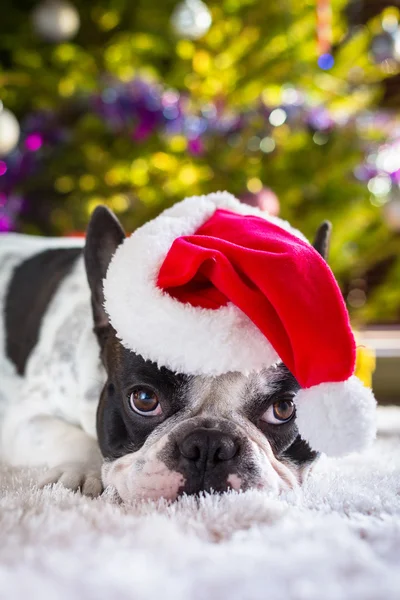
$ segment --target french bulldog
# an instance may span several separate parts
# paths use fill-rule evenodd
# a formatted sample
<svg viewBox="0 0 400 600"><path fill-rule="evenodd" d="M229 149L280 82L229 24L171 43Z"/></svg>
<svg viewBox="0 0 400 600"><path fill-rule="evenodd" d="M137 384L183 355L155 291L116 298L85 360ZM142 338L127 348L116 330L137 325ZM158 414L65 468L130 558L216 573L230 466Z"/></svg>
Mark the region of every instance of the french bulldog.
<svg viewBox="0 0 400 600"><path fill-rule="evenodd" d="M104 307L103 283L111 258L126 236L117 219L105 206L95 208L88 226L86 240L42 238L13 234L0 235L0 459L16 466L47 467L40 486L57 483L90 496L99 496L105 486L113 486L123 501L165 498L173 502L179 495L255 488L277 492L299 486L317 455L300 436L297 430L294 397L301 387L283 363L279 363L260 372L245 375L235 372L213 377L183 375L159 366L124 348L110 323ZM326 260L331 228L327 221L318 228L313 245Z"/></svg>

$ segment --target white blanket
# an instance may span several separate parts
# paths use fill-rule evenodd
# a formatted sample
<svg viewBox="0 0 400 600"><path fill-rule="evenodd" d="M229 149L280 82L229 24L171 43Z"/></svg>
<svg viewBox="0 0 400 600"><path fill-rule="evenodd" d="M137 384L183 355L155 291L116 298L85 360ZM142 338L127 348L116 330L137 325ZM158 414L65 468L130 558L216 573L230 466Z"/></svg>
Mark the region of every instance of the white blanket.
<svg viewBox="0 0 400 600"><path fill-rule="evenodd" d="M387 409L380 412L381 437L372 449L363 455L337 460L322 458L315 466L301 493L291 493L275 499L262 492L230 493L220 497L184 498L172 505L143 503L128 507L118 504L110 490L97 500L89 500L59 487L38 491L33 485L31 472L0 466L0 598L10 600L40 599L185 600L243 599L300 600L398 600L400 596L400 409Z"/></svg>

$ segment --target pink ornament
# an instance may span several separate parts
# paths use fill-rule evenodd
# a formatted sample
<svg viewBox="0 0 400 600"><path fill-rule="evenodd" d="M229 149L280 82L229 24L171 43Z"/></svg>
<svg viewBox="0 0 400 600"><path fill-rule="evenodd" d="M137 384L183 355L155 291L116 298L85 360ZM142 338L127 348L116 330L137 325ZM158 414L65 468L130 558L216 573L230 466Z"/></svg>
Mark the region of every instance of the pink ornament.
<svg viewBox="0 0 400 600"><path fill-rule="evenodd" d="M25 143L25 147L30 151L36 151L40 149L43 143L43 139L41 135L37 133L32 133L26 138Z"/></svg>
<svg viewBox="0 0 400 600"><path fill-rule="evenodd" d="M383 213L386 223L391 230L396 232L400 232L400 198L394 197L390 200L384 205L383 209Z"/></svg>
<svg viewBox="0 0 400 600"><path fill-rule="evenodd" d="M280 204L279 200L277 196L270 188L264 187L259 192L255 193L248 193L240 197L240 200L244 203L258 208L263 211L268 212L272 216L278 216L280 211Z"/></svg>
<svg viewBox="0 0 400 600"><path fill-rule="evenodd" d="M4 233L10 231L12 226L11 221L8 215L4 213L0 213L0 232Z"/></svg>

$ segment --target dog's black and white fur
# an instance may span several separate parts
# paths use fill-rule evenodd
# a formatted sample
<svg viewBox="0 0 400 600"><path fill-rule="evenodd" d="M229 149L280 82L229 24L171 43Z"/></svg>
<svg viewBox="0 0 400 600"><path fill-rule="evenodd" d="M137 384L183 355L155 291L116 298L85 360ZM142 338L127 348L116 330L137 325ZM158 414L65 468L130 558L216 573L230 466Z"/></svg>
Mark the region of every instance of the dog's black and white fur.
<svg viewBox="0 0 400 600"><path fill-rule="evenodd" d="M114 486L123 500L164 497L173 501L179 494L255 487L279 491L299 484L316 455L298 435L293 399L300 386L284 365L280 364L259 373L246 376L235 372L216 377L188 376L162 368L123 348L105 314L102 283L112 256L125 235L116 218L102 206L95 210L90 222L84 247L78 241L34 238L12 234L0 236L0 428L1 458L14 465L48 466L42 484L58 482L89 495L98 495L107 484ZM324 222L317 233L313 246L326 258L330 226ZM141 406L152 410L138 411L135 402L138 398Z"/></svg>

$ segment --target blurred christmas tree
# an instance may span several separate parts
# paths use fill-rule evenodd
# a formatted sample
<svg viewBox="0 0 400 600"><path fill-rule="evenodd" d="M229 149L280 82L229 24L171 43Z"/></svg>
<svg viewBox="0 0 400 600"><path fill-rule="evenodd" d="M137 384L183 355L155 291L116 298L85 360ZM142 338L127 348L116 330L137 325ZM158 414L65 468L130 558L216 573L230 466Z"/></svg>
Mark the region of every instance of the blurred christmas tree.
<svg viewBox="0 0 400 600"><path fill-rule="evenodd" d="M74 7L65 0L3 0L0 28L0 85L3 108L0 118L0 230L14 229L36 234L65 235L84 230L90 213L99 202L112 207L129 231L183 197L223 189L288 219L311 238L320 221L327 218L335 225L330 263L340 282L355 322L400 320L400 144L400 128L395 116L378 111L382 80L399 72L400 43L396 10L390 9L364 26L350 27L343 14L351 14L343 0L308 2L266 2L262 0L181 1L74 0Z"/></svg>

